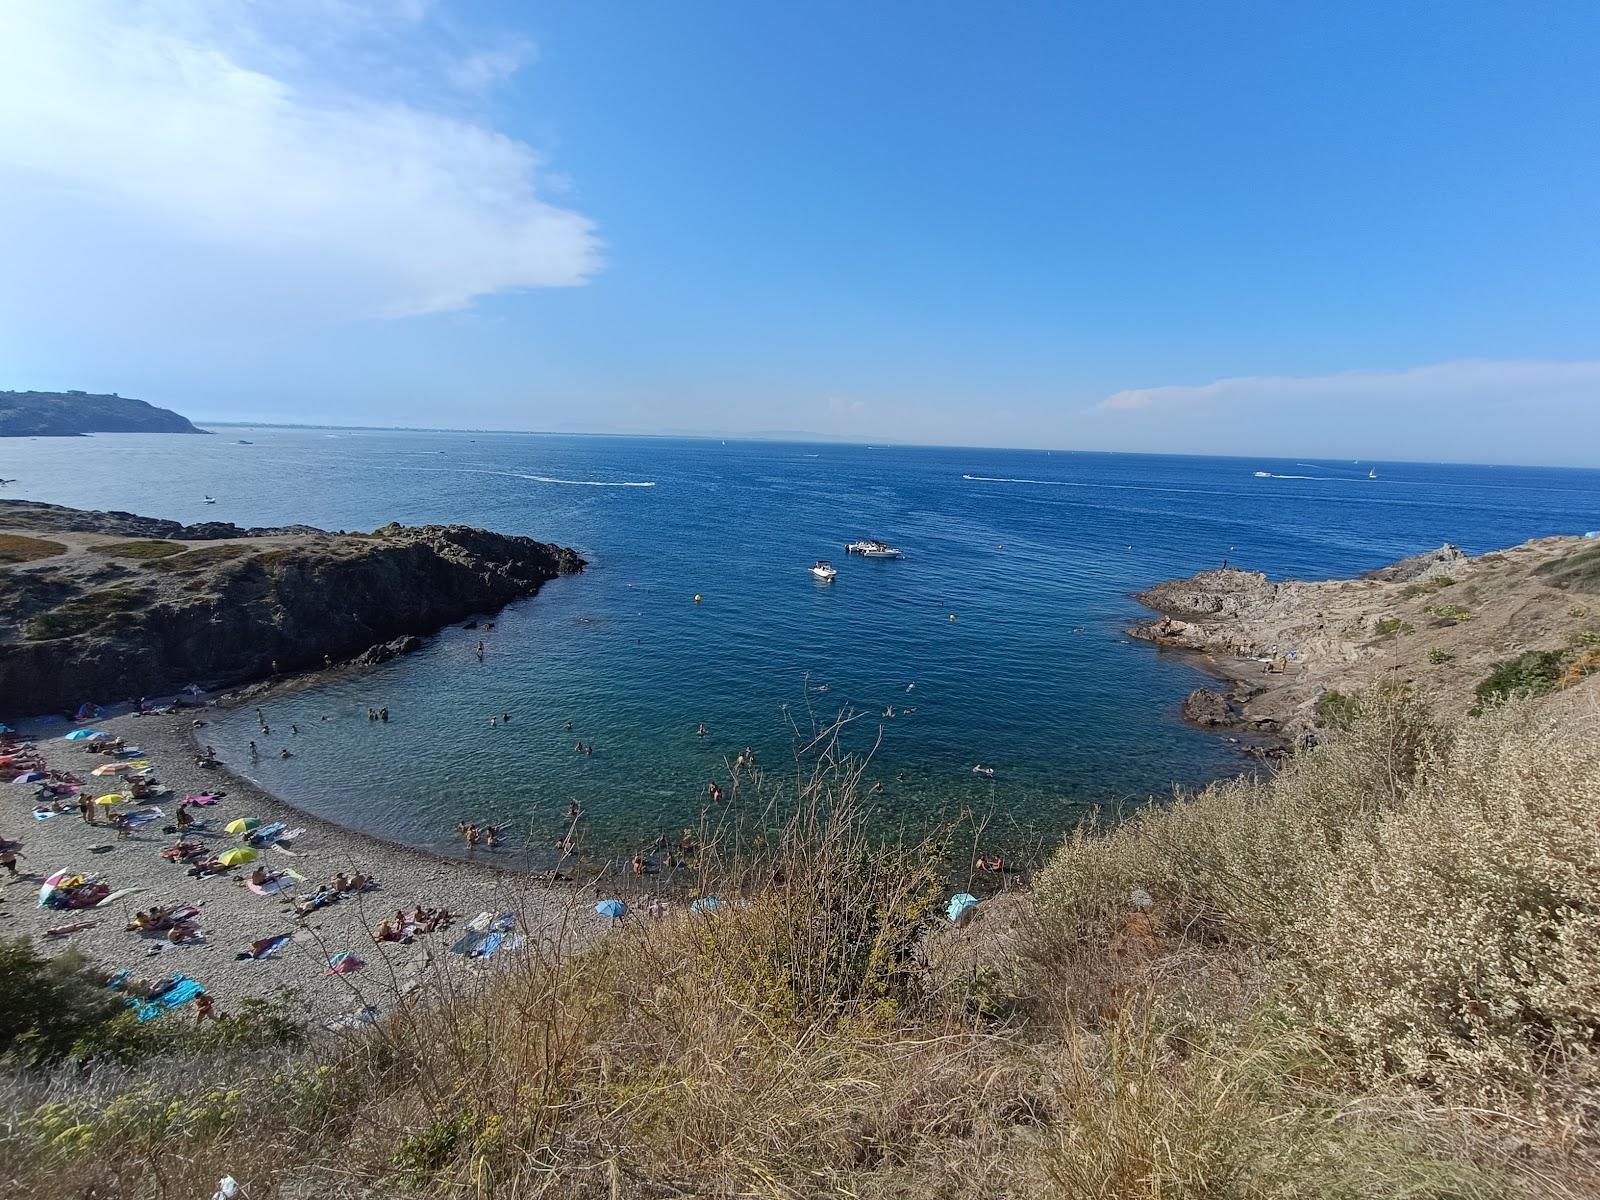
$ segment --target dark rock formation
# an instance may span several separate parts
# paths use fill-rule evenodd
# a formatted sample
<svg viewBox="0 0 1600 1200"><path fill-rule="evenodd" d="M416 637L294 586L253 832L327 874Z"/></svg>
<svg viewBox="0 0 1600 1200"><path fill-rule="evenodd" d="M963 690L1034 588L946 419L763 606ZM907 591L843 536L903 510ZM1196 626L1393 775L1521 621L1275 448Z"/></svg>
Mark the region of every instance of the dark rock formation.
<svg viewBox="0 0 1600 1200"><path fill-rule="evenodd" d="M419 649L422 644L422 639L414 635L406 635L387 642L372 646L350 660L347 665L354 667L370 667L380 665Z"/></svg>
<svg viewBox="0 0 1600 1200"><path fill-rule="evenodd" d="M1453 544L1446 543L1439 548L1406 558L1382 568L1364 573L1360 578L1392 582L1410 582L1441 573L1467 557L1461 549Z"/></svg>
<svg viewBox="0 0 1600 1200"><path fill-rule="evenodd" d="M374 662L405 652L414 638L530 595L549 579L583 570L584 561L569 549L463 526L385 527L370 534L330 534L303 528L275 531L180 525L121 514L94 514L0 501L0 531L49 532L69 549L56 557L0 568L0 712L16 715L63 710L87 699L104 702L169 693L190 683L229 684L351 659L377 646ZM159 541L126 542L132 533Z"/></svg>
<svg viewBox="0 0 1600 1200"><path fill-rule="evenodd" d="M1182 706L1183 717L1196 724L1207 727L1222 727L1235 725L1239 719L1239 710L1226 695L1212 689L1196 688L1185 699Z"/></svg>
<svg viewBox="0 0 1600 1200"><path fill-rule="evenodd" d="M0 436L73 436L98 432L145 432L195 434L205 434L183 416L140 400L118 396L80 392L0 391Z"/></svg>

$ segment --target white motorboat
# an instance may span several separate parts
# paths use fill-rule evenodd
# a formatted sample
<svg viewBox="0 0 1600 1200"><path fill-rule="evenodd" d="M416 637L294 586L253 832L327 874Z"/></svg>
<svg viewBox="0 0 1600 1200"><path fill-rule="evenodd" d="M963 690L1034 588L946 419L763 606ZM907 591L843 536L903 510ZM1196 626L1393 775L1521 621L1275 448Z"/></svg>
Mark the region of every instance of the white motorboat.
<svg viewBox="0 0 1600 1200"><path fill-rule="evenodd" d="M904 556L901 551L881 541L870 539L862 539L848 544L846 548L848 553L859 554L866 557L887 558L899 558Z"/></svg>
<svg viewBox="0 0 1600 1200"><path fill-rule="evenodd" d="M1260 478L1269 478L1271 473L1263 470L1258 470L1254 472L1254 476Z"/></svg>
<svg viewBox="0 0 1600 1200"><path fill-rule="evenodd" d="M831 583L836 577L839 572L826 560L818 560L809 570L818 580Z"/></svg>
<svg viewBox="0 0 1600 1200"><path fill-rule="evenodd" d="M203 503L208 504L216 504L216 499L208 495L203 497Z"/></svg>

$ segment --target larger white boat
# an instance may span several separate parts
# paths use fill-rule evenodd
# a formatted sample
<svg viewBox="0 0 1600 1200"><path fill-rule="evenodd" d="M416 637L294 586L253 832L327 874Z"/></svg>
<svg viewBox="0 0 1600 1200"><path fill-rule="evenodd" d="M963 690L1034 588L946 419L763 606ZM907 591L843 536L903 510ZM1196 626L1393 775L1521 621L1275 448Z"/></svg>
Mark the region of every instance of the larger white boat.
<svg viewBox="0 0 1600 1200"><path fill-rule="evenodd" d="M826 560L819 560L808 570L819 580L826 582L831 582L836 578L838 571Z"/></svg>
<svg viewBox="0 0 1600 1200"><path fill-rule="evenodd" d="M903 556L901 551L881 541L869 539L861 539L848 544L846 548L848 553L859 554L867 557L888 558L899 558Z"/></svg>

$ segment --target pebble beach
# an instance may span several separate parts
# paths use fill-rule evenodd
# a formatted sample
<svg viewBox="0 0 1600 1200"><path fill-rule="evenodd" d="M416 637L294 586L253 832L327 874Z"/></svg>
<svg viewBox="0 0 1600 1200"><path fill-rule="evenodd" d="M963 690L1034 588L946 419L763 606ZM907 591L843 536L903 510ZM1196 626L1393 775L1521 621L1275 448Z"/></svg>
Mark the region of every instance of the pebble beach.
<svg viewBox="0 0 1600 1200"><path fill-rule="evenodd" d="M127 970L135 982L185 975L198 983L225 1014L247 996L280 1002L300 1017L332 1022L367 1009L386 1012L450 963L469 964L449 950L479 913L516 915L515 936L571 949L605 927L587 890L542 882L532 875L469 861L448 860L344 830L294 809L226 769L197 765L193 724L214 710L187 708L165 714L123 715L98 719L92 726L140 747L164 793L154 799L115 806L129 811L154 805L163 815L122 835L103 820L90 825L74 807L45 819L34 818L34 786L6 783L0 835L19 843L16 876L0 876L0 937L24 937L48 954L74 949L107 971ZM273 896L256 894L245 885L253 863L220 875L196 878L160 853L179 839L169 829L185 795L221 792L217 804L192 810L206 828L184 834L218 854L241 843L223 827L238 817L251 817L303 830L290 844L260 849L259 861L299 877ZM52 873L62 869L101 876L119 897L104 907L68 911L39 907L39 888ZM60 721L20 727L52 770L70 772L95 785L89 771L108 760L63 737L76 727ZM183 944L127 928L135 914L150 907L182 904L198 908L199 937ZM374 933L387 917L417 908L448 910L452 919L432 933L416 933L406 942L378 942ZM377 886L299 917L294 898L309 895L339 872L367 874ZM266 958L238 957L253 945L281 934L289 939ZM330 972L329 962L347 951L366 965L348 973ZM47 931L81 923L93 924L60 937ZM471 968L492 969L491 961L470 960Z"/></svg>

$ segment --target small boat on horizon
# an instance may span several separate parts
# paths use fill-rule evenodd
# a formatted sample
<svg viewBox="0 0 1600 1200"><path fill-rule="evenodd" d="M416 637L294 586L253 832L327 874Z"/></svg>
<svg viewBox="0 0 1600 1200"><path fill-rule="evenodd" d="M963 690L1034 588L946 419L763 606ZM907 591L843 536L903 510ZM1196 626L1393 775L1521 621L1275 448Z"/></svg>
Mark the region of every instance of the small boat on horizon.
<svg viewBox="0 0 1600 1200"><path fill-rule="evenodd" d="M893 547L882 541L873 539L860 539L846 545L847 553L859 554L865 557L888 558L901 558L904 554L898 549Z"/></svg>
<svg viewBox="0 0 1600 1200"><path fill-rule="evenodd" d="M1371 468L1369 471L1368 479L1377 479L1378 477L1375 468Z"/></svg>
<svg viewBox="0 0 1600 1200"><path fill-rule="evenodd" d="M209 495L203 496L203 503L208 505L216 503L216 499Z"/></svg>
<svg viewBox="0 0 1600 1200"><path fill-rule="evenodd" d="M1260 478L1271 478L1271 473L1263 470L1258 470L1254 472L1255 477Z"/></svg>
<svg viewBox="0 0 1600 1200"><path fill-rule="evenodd" d="M819 559L809 570L812 575L822 582L831 583L836 577L838 572L829 561Z"/></svg>

